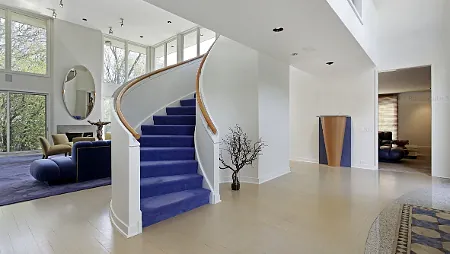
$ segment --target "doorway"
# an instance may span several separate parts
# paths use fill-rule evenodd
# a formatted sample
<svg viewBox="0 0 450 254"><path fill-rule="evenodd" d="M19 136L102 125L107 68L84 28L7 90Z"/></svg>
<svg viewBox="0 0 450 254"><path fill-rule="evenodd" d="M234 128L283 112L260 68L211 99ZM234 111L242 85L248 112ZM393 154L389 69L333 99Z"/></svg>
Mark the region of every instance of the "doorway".
<svg viewBox="0 0 450 254"><path fill-rule="evenodd" d="M431 127L432 123L431 116L431 65L411 68L401 69L384 72L380 72L378 78L379 86L378 97L378 157L380 170L400 172L417 173L431 175Z"/></svg>
<svg viewBox="0 0 450 254"><path fill-rule="evenodd" d="M19 153L30 152L40 150L40 145L38 139L39 136L47 137L47 95L44 94L8 91L0 91L0 153L4 155Z"/></svg>

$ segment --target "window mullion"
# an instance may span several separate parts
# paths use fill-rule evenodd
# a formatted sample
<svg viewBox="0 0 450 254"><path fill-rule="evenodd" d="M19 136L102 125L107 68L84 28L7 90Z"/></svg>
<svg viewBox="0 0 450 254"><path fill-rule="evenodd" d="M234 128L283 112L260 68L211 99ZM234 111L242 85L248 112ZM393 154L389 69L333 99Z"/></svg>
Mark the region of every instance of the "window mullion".
<svg viewBox="0 0 450 254"><path fill-rule="evenodd" d="M10 143L11 145L10 136L11 136L10 133L10 92L6 92L7 103L6 114L7 114L6 119L6 123L7 141L7 152L10 152Z"/></svg>
<svg viewBox="0 0 450 254"><path fill-rule="evenodd" d="M6 10L5 29L5 70L7 71L11 71L11 59L12 55L11 52L12 48L11 33L11 12L8 10ZM9 150L9 145L8 148Z"/></svg>
<svg viewBox="0 0 450 254"><path fill-rule="evenodd" d="M196 31L197 39L197 56L201 55L200 54L200 45L201 41L199 40L201 40L200 36L201 38L200 33L200 27L197 27Z"/></svg>
<svg viewBox="0 0 450 254"><path fill-rule="evenodd" d="M165 55L164 60L164 67L168 66L167 65L167 43L164 43L164 57Z"/></svg>
<svg viewBox="0 0 450 254"><path fill-rule="evenodd" d="M129 55L128 46L128 41L125 41L125 60L124 58L125 62L125 82L128 81L129 75L128 76L129 71L128 66L129 68L128 63L128 53Z"/></svg>

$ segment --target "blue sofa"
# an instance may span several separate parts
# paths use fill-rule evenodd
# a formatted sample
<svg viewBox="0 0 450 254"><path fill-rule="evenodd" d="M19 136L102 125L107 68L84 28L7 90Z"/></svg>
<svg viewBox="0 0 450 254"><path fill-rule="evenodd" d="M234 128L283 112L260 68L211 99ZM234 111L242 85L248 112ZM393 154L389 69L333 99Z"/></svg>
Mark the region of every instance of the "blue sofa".
<svg viewBox="0 0 450 254"><path fill-rule="evenodd" d="M30 174L37 180L51 184L73 182L81 182L90 180L103 178L111 176L111 141L97 141L91 142L83 141L74 144L72 150L72 156L68 157L54 157L47 159L41 159L33 162L30 167Z"/></svg>

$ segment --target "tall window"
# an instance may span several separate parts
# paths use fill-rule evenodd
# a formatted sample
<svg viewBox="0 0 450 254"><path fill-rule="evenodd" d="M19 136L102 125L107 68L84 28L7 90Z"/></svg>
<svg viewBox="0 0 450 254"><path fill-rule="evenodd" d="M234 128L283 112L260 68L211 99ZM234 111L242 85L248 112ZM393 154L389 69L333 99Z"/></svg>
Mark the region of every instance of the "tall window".
<svg viewBox="0 0 450 254"><path fill-rule="evenodd" d="M102 121L105 121L110 122L113 109L113 98L111 97L103 97L102 100L102 111L103 109L102 116ZM111 126L112 125L106 125L105 128L105 133L108 132L110 132Z"/></svg>
<svg viewBox="0 0 450 254"><path fill-rule="evenodd" d="M193 58L197 56L197 29L187 34L185 34L183 39L184 41L183 46L184 44L183 55L183 60L187 60Z"/></svg>
<svg viewBox="0 0 450 254"><path fill-rule="evenodd" d="M128 44L128 80L130 80L142 75L146 73L146 62L147 57L146 52L146 48L144 47L137 46L132 44Z"/></svg>
<svg viewBox="0 0 450 254"><path fill-rule="evenodd" d="M125 43L123 42L108 38L105 38L104 49L104 82L106 83L121 84L125 82Z"/></svg>
<svg viewBox="0 0 450 254"><path fill-rule="evenodd" d="M24 15L13 12L9 10L4 10L0 9L0 68L7 71L22 72L43 75L47 75L48 50L47 39L47 20ZM11 56L7 59L6 55Z"/></svg>
<svg viewBox="0 0 450 254"><path fill-rule="evenodd" d="M173 65L177 63L177 39L174 39L174 40L167 43L167 66Z"/></svg>
<svg viewBox="0 0 450 254"><path fill-rule="evenodd" d="M12 19L11 24L11 70L14 71L25 72L37 74L47 74L47 40L46 21L33 18L13 13L11 15Z"/></svg>
<svg viewBox="0 0 450 254"><path fill-rule="evenodd" d="M164 44L157 47L155 48L154 65L155 70L157 70L165 67L165 44Z"/></svg>
<svg viewBox="0 0 450 254"><path fill-rule="evenodd" d="M40 148L38 137L46 137L46 96L41 94L22 93L12 92L0 92L0 152L11 152L37 150Z"/></svg>
<svg viewBox="0 0 450 254"><path fill-rule="evenodd" d="M363 0L349 0L353 6L354 10L359 17L362 18L362 5Z"/></svg>
<svg viewBox="0 0 450 254"><path fill-rule="evenodd" d="M388 132L386 131L392 132L392 136L393 140L397 140L398 120L398 114L397 116L398 108L398 95L379 95L378 99L379 107L379 131Z"/></svg>
<svg viewBox="0 0 450 254"><path fill-rule="evenodd" d="M214 42L215 40L216 34L212 31L205 28L201 28L200 31L200 54L203 54L207 52Z"/></svg>
<svg viewBox="0 0 450 254"><path fill-rule="evenodd" d="M5 11L0 9L0 69L5 69L6 53L6 46L5 42L6 28L5 24L6 20L6 15Z"/></svg>

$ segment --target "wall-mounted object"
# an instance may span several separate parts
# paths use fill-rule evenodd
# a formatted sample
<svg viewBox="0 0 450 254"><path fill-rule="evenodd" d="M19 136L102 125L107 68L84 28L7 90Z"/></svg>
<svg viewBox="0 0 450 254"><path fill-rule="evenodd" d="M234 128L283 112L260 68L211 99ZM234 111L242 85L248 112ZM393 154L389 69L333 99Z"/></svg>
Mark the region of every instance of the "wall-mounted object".
<svg viewBox="0 0 450 254"><path fill-rule="evenodd" d="M66 75L63 86L63 100L65 104L67 110L70 116L75 119L79 120L83 120L87 118L92 111L95 104L95 85L93 77L90 71L86 67L82 66L76 66L70 69Z"/></svg>
<svg viewBox="0 0 450 254"><path fill-rule="evenodd" d="M351 116L333 115L327 115L325 116L319 116L319 163L335 167L351 167Z"/></svg>

